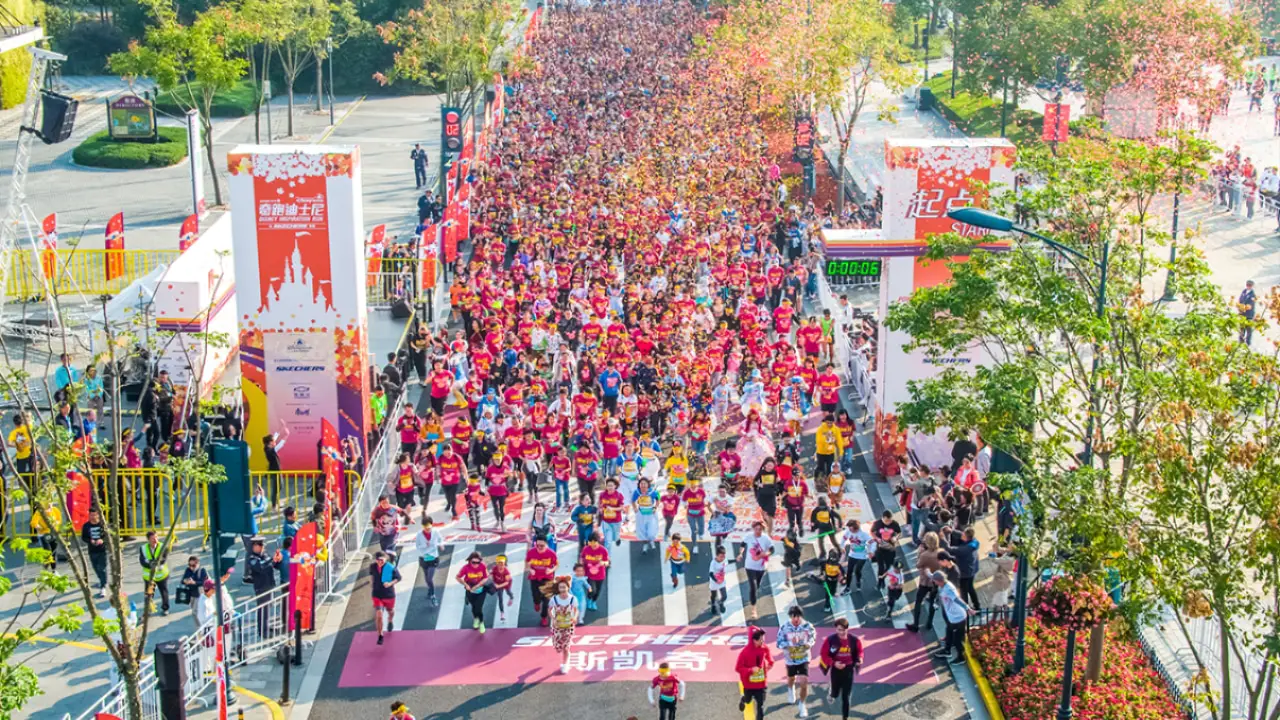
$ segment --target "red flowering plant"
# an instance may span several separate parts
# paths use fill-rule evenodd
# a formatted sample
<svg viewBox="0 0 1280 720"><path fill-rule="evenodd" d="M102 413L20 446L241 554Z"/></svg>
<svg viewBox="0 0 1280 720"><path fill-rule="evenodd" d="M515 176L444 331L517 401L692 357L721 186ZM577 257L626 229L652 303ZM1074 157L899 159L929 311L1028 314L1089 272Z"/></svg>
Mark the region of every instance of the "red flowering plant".
<svg viewBox="0 0 1280 720"><path fill-rule="evenodd" d="M1025 668L1016 675L1007 675L1016 642L1016 629L1003 623L989 623L969 633L975 658L992 687L995 696L1007 720L1052 720L1060 697L1066 642L1066 630L1028 617L1025 638ZM1087 685L1077 684L1073 698L1073 719L1078 720L1174 720L1183 717L1163 682L1137 643L1109 625L1103 652L1102 670L1098 682ZM1075 668L1083 668L1087 661L1088 643L1078 643Z"/></svg>
<svg viewBox="0 0 1280 720"><path fill-rule="evenodd" d="M1046 624L1064 629L1087 630L1108 618L1114 610L1113 601L1102 586L1086 576L1063 575L1052 578L1032 592L1029 601L1029 606L1034 617Z"/></svg>

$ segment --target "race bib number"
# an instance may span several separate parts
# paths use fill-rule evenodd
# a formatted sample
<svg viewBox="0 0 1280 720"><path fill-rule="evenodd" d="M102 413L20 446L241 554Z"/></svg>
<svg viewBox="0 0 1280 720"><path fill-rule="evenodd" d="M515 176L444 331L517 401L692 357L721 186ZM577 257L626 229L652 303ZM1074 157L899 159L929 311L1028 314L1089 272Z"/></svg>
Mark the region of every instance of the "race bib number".
<svg viewBox="0 0 1280 720"><path fill-rule="evenodd" d="M754 683L765 682L765 671L763 667L755 667L752 671L749 677L749 681Z"/></svg>
<svg viewBox="0 0 1280 720"><path fill-rule="evenodd" d="M573 620L569 612L563 612L557 614L556 623L556 627L560 629L568 629L573 627Z"/></svg>
<svg viewBox="0 0 1280 720"><path fill-rule="evenodd" d="M807 660L809 656L809 648L807 647L793 646L788 649L789 658L794 661L803 660Z"/></svg>
<svg viewBox="0 0 1280 720"><path fill-rule="evenodd" d="M822 511L818 511L816 516L819 523L825 524L830 522L830 513L826 511Z"/></svg>

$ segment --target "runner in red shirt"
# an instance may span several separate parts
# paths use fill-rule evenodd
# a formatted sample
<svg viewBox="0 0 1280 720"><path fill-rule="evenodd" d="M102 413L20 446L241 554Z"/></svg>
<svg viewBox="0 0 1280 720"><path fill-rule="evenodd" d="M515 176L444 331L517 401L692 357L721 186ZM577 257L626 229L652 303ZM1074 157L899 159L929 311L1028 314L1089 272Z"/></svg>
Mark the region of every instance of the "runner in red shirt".
<svg viewBox="0 0 1280 720"><path fill-rule="evenodd" d="M430 386L430 401L433 412L439 417L443 417L446 400L451 393L454 381L454 375L444 367L444 361L437 360L433 364L433 370L429 380Z"/></svg>
<svg viewBox="0 0 1280 720"><path fill-rule="evenodd" d="M658 667L658 675L654 677L648 690L648 699L651 706L656 704L660 711L660 720L676 717L677 701L684 701L686 690L685 683L676 676L670 672L669 662L661 662ZM655 689L658 693L655 704Z"/></svg>
<svg viewBox="0 0 1280 720"><path fill-rule="evenodd" d="M834 367L831 363L824 366L823 371L816 379L818 401L824 413L834 413L839 405L839 390L841 383L839 376L834 371Z"/></svg>
<svg viewBox="0 0 1280 720"><path fill-rule="evenodd" d="M598 610L597 603L602 583L606 580L607 570L610 563L608 550L601 542L600 533L597 531L590 536L586 546L582 551L580 559L584 565L589 585L587 596L587 610Z"/></svg>
<svg viewBox="0 0 1280 720"><path fill-rule="evenodd" d="M535 610L541 615L541 625L545 627L548 623L547 612L547 601L551 595L544 594L542 586L554 577L558 561L557 553L549 548L545 537L537 536L534 542L534 546L527 551L525 563L527 570L527 578Z"/></svg>

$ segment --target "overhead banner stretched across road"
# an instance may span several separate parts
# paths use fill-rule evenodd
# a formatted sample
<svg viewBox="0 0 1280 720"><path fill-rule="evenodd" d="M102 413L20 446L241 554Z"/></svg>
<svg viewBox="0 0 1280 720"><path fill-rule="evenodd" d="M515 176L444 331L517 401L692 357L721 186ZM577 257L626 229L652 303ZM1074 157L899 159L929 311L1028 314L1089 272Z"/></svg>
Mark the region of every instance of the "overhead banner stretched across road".
<svg viewBox="0 0 1280 720"><path fill-rule="evenodd" d="M276 146L239 146L228 157L234 240L242 386L249 415L245 435L254 439L280 432L282 469L316 469L322 419L334 424L341 438L354 437L363 447L368 407L365 271L360 158L357 147ZM254 469L266 469L262 452L253 454Z"/></svg>

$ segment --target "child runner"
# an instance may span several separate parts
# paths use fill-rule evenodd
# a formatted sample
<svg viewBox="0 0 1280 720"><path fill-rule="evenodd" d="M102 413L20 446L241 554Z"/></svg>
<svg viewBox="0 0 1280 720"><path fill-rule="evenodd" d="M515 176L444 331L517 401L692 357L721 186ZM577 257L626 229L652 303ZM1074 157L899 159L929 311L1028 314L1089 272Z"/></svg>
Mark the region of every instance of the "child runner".
<svg viewBox="0 0 1280 720"><path fill-rule="evenodd" d="M710 605L713 613L723 614L725 610L725 602L727 598L726 581L726 575L728 570L726 560L726 549L720 545L715 548L714 560L710 563L708 570L708 585L710 593Z"/></svg>
<svg viewBox="0 0 1280 720"><path fill-rule="evenodd" d="M577 621L578 626L583 624L583 616L585 612L588 591L590 586L587 577L584 563L579 562L574 565L574 572L571 582L571 592L577 603L579 610Z"/></svg>
<svg viewBox="0 0 1280 720"><path fill-rule="evenodd" d="M601 542L600 532L595 532L588 540L587 546L582 550L581 558L584 565L589 586L585 606L585 610L598 610L597 601L603 583L606 579L608 566L610 562L608 549Z"/></svg>
<svg viewBox="0 0 1280 720"><path fill-rule="evenodd" d="M664 543L670 536L672 525L676 519L680 505L680 501L679 488L674 484L669 482L664 493L661 497L662 514L664 526L663 537Z"/></svg>
<svg viewBox="0 0 1280 720"><path fill-rule="evenodd" d="M669 663L663 662L658 665L658 675L654 677L648 691L648 699L651 706L655 704L655 689L657 693L657 699L656 703L659 708L659 720L675 720L677 701L685 698L686 687L684 682L671 673Z"/></svg>
<svg viewBox="0 0 1280 720"><path fill-rule="evenodd" d="M416 720L412 714L411 715L408 708L402 701L395 701L391 703L391 711L390 720Z"/></svg>
<svg viewBox="0 0 1280 720"><path fill-rule="evenodd" d="M891 568L886 571L883 577L887 591L886 621L891 618L896 604L903 594L904 571L901 561L895 561Z"/></svg>
<svg viewBox="0 0 1280 720"><path fill-rule="evenodd" d="M798 703L799 717L804 718L808 716L806 701L808 693L808 671L811 649L816 642L816 632L812 624L806 621L802 609L798 606L792 606L788 612L790 621L779 628L777 639L777 647L785 652L785 662L787 670L788 697L790 703Z"/></svg>
<svg viewBox="0 0 1280 720"><path fill-rule="evenodd" d="M681 536L678 532L672 536L670 545L667 546L666 554L670 565L670 575L672 583L672 587L678 587L678 577L684 575L684 566L690 557L688 549L684 547L681 541Z"/></svg>
<svg viewBox="0 0 1280 720"><path fill-rule="evenodd" d="M552 622L551 632L553 648L560 654L562 662L560 668L562 674L568 674L569 649L580 612L578 602L570 592L570 579L561 577L555 581L556 593L549 598L547 603Z"/></svg>
<svg viewBox="0 0 1280 720"><path fill-rule="evenodd" d="M641 479L637 488L631 500L636 516L636 526L635 530L637 538L643 544L642 553L656 546L658 523L656 512L659 501L658 493L650 488L649 479Z"/></svg>
<svg viewBox="0 0 1280 720"><path fill-rule="evenodd" d="M513 586L513 578L510 570L507 565L507 556L500 554L495 558L495 562L489 571L493 590L497 598L497 607L500 620L505 620L505 607L512 605L514 601ZM503 602L504 595L507 600L505 606Z"/></svg>
<svg viewBox="0 0 1280 720"><path fill-rule="evenodd" d="M705 533L706 505L706 493L701 486L700 478L690 476L687 489L681 495L686 507L686 516L690 529L692 549L693 554L698 554L698 541Z"/></svg>

